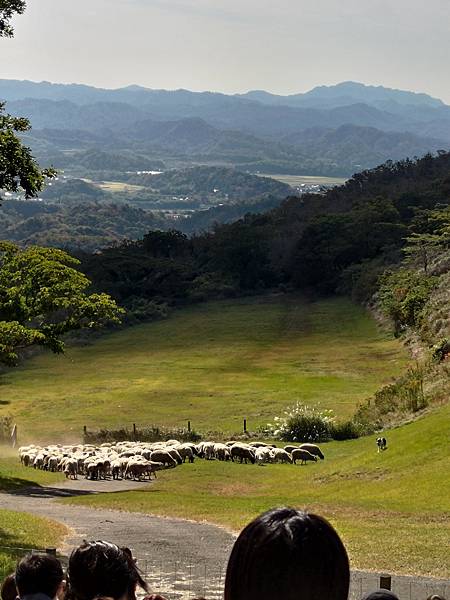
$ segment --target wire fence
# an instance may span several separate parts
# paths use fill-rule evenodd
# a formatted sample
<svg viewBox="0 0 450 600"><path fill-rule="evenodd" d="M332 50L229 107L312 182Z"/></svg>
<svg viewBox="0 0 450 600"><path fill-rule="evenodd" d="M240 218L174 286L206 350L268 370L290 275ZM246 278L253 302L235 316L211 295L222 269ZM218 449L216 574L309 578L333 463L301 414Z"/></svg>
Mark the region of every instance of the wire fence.
<svg viewBox="0 0 450 600"><path fill-rule="evenodd" d="M223 596L226 565L213 564L209 561L199 560L194 557L182 557L178 560L160 560L150 553L143 553L136 556L137 564L149 586L150 592L160 594L170 600L192 600L196 598L205 598L209 600L221 600ZM354 571L351 575L351 582L349 596L349 600L359 600L367 593L377 589L388 582L393 592L402 600L426 600L431 594L438 594L444 598L450 600L450 580L441 580L402 576L384 576L384 581L380 581L380 574L363 573ZM32 551L56 553L53 549L38 549L8 546L0 546L0 577L2 578L10 572L11 562L6 562L8 568L7 572L2 572L2 556L10 557L15 562L27 553ZM57 557L67 566L67 555L56 552Z"/></svg>

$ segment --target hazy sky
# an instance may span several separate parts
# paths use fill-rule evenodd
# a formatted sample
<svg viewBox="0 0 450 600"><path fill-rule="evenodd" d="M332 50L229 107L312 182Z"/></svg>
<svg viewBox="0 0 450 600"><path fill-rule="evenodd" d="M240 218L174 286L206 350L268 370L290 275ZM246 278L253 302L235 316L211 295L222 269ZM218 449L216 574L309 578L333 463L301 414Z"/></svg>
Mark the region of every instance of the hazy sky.
<svg viewBox="0 0 450 600"><path fill-rule="evenodd" d="M0 78L10 78L84 83L105 87L118 87L134 83L154 88L224 91L230 93L259 88L282 94L305 91L317 85L352 80L429 93L450 103L450 0L29 0L26 14L15 18L16 37L12 40L0 39Z"/></svg>

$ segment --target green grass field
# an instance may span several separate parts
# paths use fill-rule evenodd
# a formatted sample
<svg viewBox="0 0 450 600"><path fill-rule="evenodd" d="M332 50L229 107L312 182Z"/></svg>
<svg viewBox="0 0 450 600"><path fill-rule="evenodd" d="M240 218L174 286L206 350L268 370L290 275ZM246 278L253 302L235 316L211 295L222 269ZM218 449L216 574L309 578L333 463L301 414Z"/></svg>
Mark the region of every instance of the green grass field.
<svg viewBox="0 0 450 600"><path fill-rule="evenodd" d="M44 486L65 480L64 474L59 472L55 473L27 468L22 467L16 450L0 445L0 492L10 492L21 488L33 486Z"/></svg>
<svg viewBox="0 0 450 600"><path fill-rule="evenodd" d="M450 572L450 553L446 551L450 537L450 461L449 440L450 404L412 423L387 432L388 450L377 454L374 436L343 442L324 443L325 460L303 466L281 465L254 466L203 460L158 473L158 480L146 490L73 498L66 501L79 504L210 521L237 530L262 511L274 506L289 505L317 512L330 520L342 536L354 568L440 577L448 577Z"/></svg>
<svg viewBox="0 0 450 600"><path fill-rule="evenodd" d="M220 430L229 435L239 430L246 416L250 430L265 424L296 399L334 409L340 419L351 415L357 403L407 367L408 355L400 343L378 327L363 309L342 298L310 302L297 296L277 296L210 303L181 310L165 321L142 325L102 337L89 346L71 348L63 358L43 353L1 376L2 411L17 420L21 440L69 441L79 439L84 424L91 428L154 424L183 426L188 418L199 431ZM158 481L144 490L70 498L68 502L210 521L237 530L266 507L287 504L314 510L330 519L343 537L350 554L353 567L445 577L450 573L450 555L445 551L450 533L450 459L449 440L450 404L435 408L419 420L387 432L389 450L378 455L373 436L345 442L334 442L324 445L326 460L305 466L271 465L263 467L203 461L158 473ZM0 461L4 490L33 482L44 485L60 477L23 468L10 457Z"/></svg>
<svg viewBox="0 0 450 600"><path fill-rule="evenodd" d="M93 183L97 186L104 191L113 193L120 192L125 192L127 193L140 191L146 188L143 186L131 184L115 181L104 181L100 183Z"/></svg>
<svg viewBox="0 0 450 600"><path fill-rule="evenodd" d="M272 178L292 186L293 187L301 186L302 184L311 185L329 185L327 186L343 185L347 180L347 178L316 176L287 175L283 174L258 174L258 175Z"/></svg>
<svg viewBox="0 0 450 600"><path fill-rule="evenodd" d="M33 549L40 550L50 547L58 547L67 532L67 528L63 525L47 519L34 516L23 513L0 509L0 582L7 575L14 570L17 560Z"/></svg>
<svg viewBox="0 0 450 600"><path fill-rule="evenodd" d="M88 428L157 425L183 426L190 419L194 429L201 431L222 431L229 433L241 431L244 416L251 431L267 423L297 400L333 409L339 418L350 417L358 403L403 370L407 362L407 354L401 344L379 328L364 310L345 299L337 299L309 302L297 296L280 296L216 302L180 310L167 320L138 326L107 335L89 346L69 348L65 356L41 354L1 376L1 414L11 414L18 425L20 442L78 440L85 424Z"/></svg>

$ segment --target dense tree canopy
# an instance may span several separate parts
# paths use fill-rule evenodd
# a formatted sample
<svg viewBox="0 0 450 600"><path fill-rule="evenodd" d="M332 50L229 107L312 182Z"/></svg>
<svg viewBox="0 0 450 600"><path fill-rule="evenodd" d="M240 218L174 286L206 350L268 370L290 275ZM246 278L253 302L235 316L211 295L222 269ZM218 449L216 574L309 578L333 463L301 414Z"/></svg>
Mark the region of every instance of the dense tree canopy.
<svg viewBox="0 0 450 600"><path fill-rule="evenodd" d="M11 18L16 14L21 14L25 11L26 4L24 0L0 0L0 37L12 37L14 32L14 31L10 23Z"/></svg>
<svg viewBox="0 0 450 600"><path fill-rule="evenodd" d="M27 198L36 196L43 187L46 177L53 177L55 173L53 169L47 169L41 170L33 157L29 148L23 145L17 134L27 132L31 127L29 121L21 117L13 117L5 112L5 103L0 102L0 201L2 190L12 192L23 191ZM25 0L0 0L0 37L12 37L14 32L10 22L14 14L22 14L26 6Z"/></svg>
<svg viewBox="0 0 450 600"><path fill-rule="evenodd" d="M27 198L36 196L42 189L46 178L54 176L55 172L51 169L41 170L32 155L30 149L23 145L17 134L30 130L30 125L27 119L9 115L4 112L4 103L0 103L0 190L12 192L22 191Z"/></svg>
<svg viewBox="0 0 450 600"><path fill-rule="evenodd" d="M40 345L48 348L57 354L64 351L64 343L61 337L68 332L79 329L100 327L108 323L118 322L122 311L107 294L87 294L86 290L90 284L89 278L75 268L80 262L60 249L33 247L22 249L9 242L0 242L0 363L16 364L19 350L32 345Z"/></svg>

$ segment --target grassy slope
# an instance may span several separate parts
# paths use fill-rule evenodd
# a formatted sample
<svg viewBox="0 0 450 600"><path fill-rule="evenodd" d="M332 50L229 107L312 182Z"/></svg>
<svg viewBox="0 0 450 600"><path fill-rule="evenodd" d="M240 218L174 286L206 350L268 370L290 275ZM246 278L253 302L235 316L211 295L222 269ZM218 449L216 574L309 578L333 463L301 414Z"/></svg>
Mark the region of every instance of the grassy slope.
<svg viewBox="0 0 450 600"><path fill-rule="evenodd" d="M309 304L293 295L272 298L210 303L185 309L166 321L142 325L106 336L90 346L70 349L64 357L43 354L28 361L23 368L12 370L1 377L3 403L0 412L15 415L21 439L78 439L84 424L91 428L153 424L182 425L190 418L196 430L240 431L243 417L247 417L251 430L270 421L288 405L299 399L334 409L340 417L349 417L358 402L402 370L406 362L406 353L397 342L381 331L362 309L343 299L326 300Z"/></svg>
<svg viewBox="0 0 450 600"><path fill-rule="evenodd" d="M35 549L43 549L47 547L58 547L67 532L67 528L63 525L47 519L7 510L0 510L0 581L8 574L14 570L17 559L22 557L28 551Z"/></svg>
<svg viewBox="0 0 450 600"><path fill-rule="evenodd" d="M237 530L260 512L270 507L287 504L315 511L329 518L341 534L348 549L353 567L443 577L448 577L450 572L450 554L444 551L450 536L450 462L449 439L450 405L446 405L413 423L392 430L387 433L389 448L383 453L376 453L375 435L347 442L335 442L324 445L325 460L305 466L271 465L264 467L202 461L159 473L157 482L146 490L68 499L69 502L211 521Z"/></svg>
<svg viewBox="0 0 450 600"><path fill-rule="evenodd" d="M17 451L0 445L0 492L5 491L11 491L25 487L34 486L43 486L50 485L59 481L65 480L64 474L31 469L32 468L24 469L21 465L17 455Z"/></svg>

